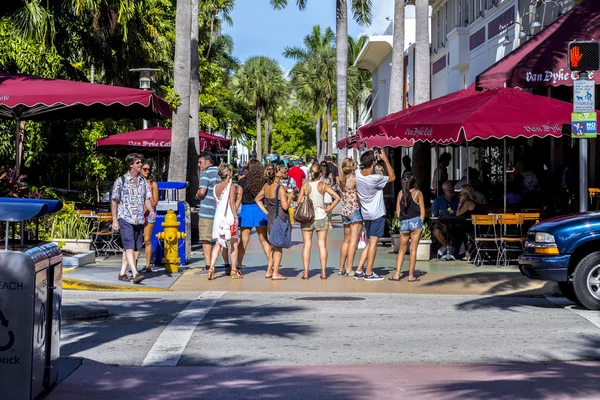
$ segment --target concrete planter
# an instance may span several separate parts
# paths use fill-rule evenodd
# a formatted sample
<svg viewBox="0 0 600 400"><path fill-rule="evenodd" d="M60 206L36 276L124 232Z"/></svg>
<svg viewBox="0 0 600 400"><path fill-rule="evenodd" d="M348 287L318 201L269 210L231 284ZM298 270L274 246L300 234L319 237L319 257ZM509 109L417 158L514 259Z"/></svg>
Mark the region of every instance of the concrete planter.
<svg viewBox="0 0 600 400"><path fill-rule="evenodd" d="M392 235L391 233L391 238L393 250L393 252L397 254L399 252L400 240L400 234L394 233Z"/></svg>
<svg viewBox="0 0 600 400"><path fill-rule="evenodd" d="M420 261L429 261L430 259L430 247L432 242L431 240L421 239L418 246L417 251L417 260Z"/></svg>
<svg viewBox="0 0 600 400"><path fill-rule="evenodd" d="M73 256L63 256L63 266L70 268L76 268L80 266L91 264L95 262L95 251L85 251L78 253Z"/></svg>
<svg viewBox="0 0 600 400"><path fill-rule="evenodd" d="M90 251L91 247L92 240L88 239L72 239L60 238L56 238L51 241L56 244L60 247L67 250L78 251ZM65 244L61 247L60 243L64 243Z"/></svg>

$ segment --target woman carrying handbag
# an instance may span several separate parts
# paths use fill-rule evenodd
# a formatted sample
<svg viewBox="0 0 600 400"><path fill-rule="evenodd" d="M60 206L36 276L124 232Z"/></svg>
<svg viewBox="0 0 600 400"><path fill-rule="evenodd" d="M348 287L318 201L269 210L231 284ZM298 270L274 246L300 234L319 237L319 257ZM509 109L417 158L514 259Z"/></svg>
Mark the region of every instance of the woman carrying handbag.
<svg viewBox="0 0 600 400"><path fill-rule="evenodd" d="M322 166L318 164L314 164L309 171L309 180L303 185L298 198L300 204L303 204L305 197L309 198L314 210L314 220L311 222L303 222L301 226L304 245L302 255L304 270L302 279L308 279L308 273L310 262L310 255L312 244L313 231L317 230L317 235L321 269L321 279L327 279L326 268L328 253L326 245L329 222L328 214L337 204L340 200L340 196L331 188L332 187L319 179L322 173ZM331 203L325 205L325 198L328 194L332 199Z"/></svg>
<svg viewBox="0 0 600 400"><path fill-rule="evenodd" d="M244 277L237 267L238 231L238 214L237 209L241 195L241 188L231 182L232 170L230 164L223 164L218 169L218 175L223 180L214 187L214 196L216 200L216 210L213 224L212 237L216 242L212 252L208 274L208 280L215 280L215 264L222 247L227 247L228 243L231 247L231 253L232 267L230 275L232 279L241 279Z"/></svg>
<svg viewBox="0 0 600 400"><path fill-rule="evenodd" d="M281 182L284 180L287 173L287 167L283 164L278 165L270 164L265 168L265 175L267 182L256 197L256 202L263 212L267 215L268 225L269 241L271 245L271 257L272 269L268 269L265 278L269 278L273 280L286 280L287 278L279 274L279 270L282 257L282 248L288 248L291 244L291 226L288 211L293 196L293 192L286 195L286 189L281 187Z"/></svg>

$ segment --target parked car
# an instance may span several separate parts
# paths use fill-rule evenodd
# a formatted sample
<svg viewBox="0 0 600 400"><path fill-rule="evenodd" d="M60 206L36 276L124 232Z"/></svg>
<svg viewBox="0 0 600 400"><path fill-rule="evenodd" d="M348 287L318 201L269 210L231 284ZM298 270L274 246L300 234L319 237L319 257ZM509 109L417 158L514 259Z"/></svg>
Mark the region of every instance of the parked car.
<svg viewBox="0 0 600 400"><path fill-rule="evenodd" d="M600 212L588 212L557 217L542 221L529 229L524 253L519 259L519 268L524 275L530 278L557 282L561 291L566 298L589 309L600 310Z"/></svg>

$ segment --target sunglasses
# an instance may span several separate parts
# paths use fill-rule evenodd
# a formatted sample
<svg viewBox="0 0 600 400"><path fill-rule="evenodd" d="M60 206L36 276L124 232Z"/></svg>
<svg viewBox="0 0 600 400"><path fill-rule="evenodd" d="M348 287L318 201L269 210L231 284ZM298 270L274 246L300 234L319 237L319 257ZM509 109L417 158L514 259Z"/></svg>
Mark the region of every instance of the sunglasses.
<svg viewBox="0 0 600 400"><path fill-rule="evenodd" d="M142 164L142 161L137 161L133 164Z"/></svg>
<svg viewBox="0 0 600 400"><path fill-rule="evenodd" d="M152 170L149 168L142 168L142 170L147 172Z"/></svg>

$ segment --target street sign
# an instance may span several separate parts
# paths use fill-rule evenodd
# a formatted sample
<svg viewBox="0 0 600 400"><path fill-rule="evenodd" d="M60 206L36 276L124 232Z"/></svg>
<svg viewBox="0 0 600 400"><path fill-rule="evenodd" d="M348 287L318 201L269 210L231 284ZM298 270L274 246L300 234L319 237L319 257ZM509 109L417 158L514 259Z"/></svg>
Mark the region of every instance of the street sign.
<svg viewBox="0 0 600 400"><path fill-rule="evenodd" d="M593 41L575 41L570 43L569 44L568 51L569 67L571 71L595 71L600 69L600 43Z"/></svg>
<svg viewBox="0 0 600 400"><path fill-rule="evenodd" d="M574 80L573 113L591 113L595 112L595 84L594 80Z"/></svg>
<svg viewBox="0 0 600 400"><path fill-rule="evenodd" d="M577 138L581 139L588 138L597 138L597 116L595 112L591 113L572 113L572 138Z"/></svg>

